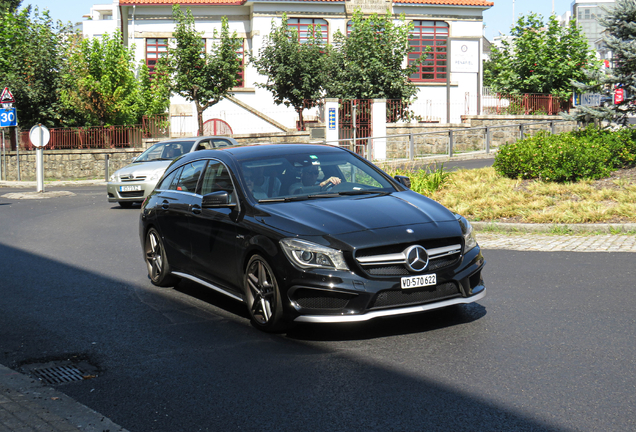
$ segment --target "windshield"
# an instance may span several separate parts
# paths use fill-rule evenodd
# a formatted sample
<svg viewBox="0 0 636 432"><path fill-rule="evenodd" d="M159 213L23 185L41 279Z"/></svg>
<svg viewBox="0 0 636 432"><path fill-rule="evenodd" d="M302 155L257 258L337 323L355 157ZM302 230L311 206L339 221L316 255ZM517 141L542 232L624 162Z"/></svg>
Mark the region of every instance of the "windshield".
<svg viewBox="0 0 636 432"><path fill-rule="evenodd" d="M396 190L388 179L374 168L349 153L342 151L335 151L328 153L310 153L246 160L241 163L241 171L239 175L247 191L253 195L259 202L278 201L292 201L306 199L336 197L342 195L381 193L390 193Z"/></svg>
<svg viewBox="0 0 636 432"><path fill-rule="evenodd" d="M172 160L190 151L194 143L193 141L187 141L177 142L171 141L173 142L161 142L154 145L142 153L134 162L146 162L156 160Z"/></svg>

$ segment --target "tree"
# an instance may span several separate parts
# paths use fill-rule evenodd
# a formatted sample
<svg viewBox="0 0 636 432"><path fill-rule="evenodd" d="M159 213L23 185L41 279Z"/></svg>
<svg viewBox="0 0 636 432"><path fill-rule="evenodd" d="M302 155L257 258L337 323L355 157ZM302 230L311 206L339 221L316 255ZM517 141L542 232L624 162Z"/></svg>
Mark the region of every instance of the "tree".
<svg viewBox="0 0 636 432"><path fill-rule="evenodd" d="M14 96L20 124L29 127L39 122L50 127L60 125L64 120L63 110L59 100L61 84L61 70L63 66L63 36L68 30L60 22L54 23L46 10L41 15L36 7L32 14L31 7L17 11L0 8L0 88L8 87Z"/></svg>
<svg viewBox="0 0 636 432"><path fill-rule="evenodd" d="M166 113L170 105L170 88L169 77L163 64L156 65L155 69L155 73L151 79L150 73L145 61L142 61L139 70L139 82L141 97L142 112L146 115L150 117Z"/></svg>
<svg viewBox="0 0 636 432"><path fill-rule="evenodd" d="M413 27L412 23L407 23L404 16L400 16L401 24L396 24L390 12L381 16L374 14L366 19L360 10L356 10L353 15L350 35L343 35L339 30L334 37L334 52L329 58L330 79L326 82L326 92L328 96L344 99L369 99L373 98L396 99L407 101L417 93L417 89L409 80L409 76L415 72L417 64L421 63L421 58L410 64L405 66L404 61L412 50L409 44L409 34Z"/></svg>
<svg viewBox="0 0 636 432"><path fill-rule="evenodd" d="M23 0L0 0L0 11L7 11L11 13L12 13L16 12L22 1Z"/></svg>
<svg viewBox="0 0 636 432"><path fill-rule="evenodd" d="M600 120L626 125L630 115L636 112L636 47L634 43L636 39L636 3L632 0L618 0L615 5L600 22L606 29L606 35L603 41L613 53L614 61L614 67L606 74L598 70L593 69L586 72L586 80L580 80L574 84L581 92L606 92L618 87L624 89L624 100L618 104L608 107L580 107L580 113L574 117L578 120L586 120L590 117Z"/></svg>
<svg viewBox="0 0 636 432"><path fill-rule="evenodd" d="M133 50L126 47L121 43L121 33L117 30L113 35L105 34L100 38L85 39L76 37L70 39L67 54L68 58L64 72L64 88L62 92L62 100L66 108L76 113L83 123L90 125L124 125L138 123L143 112L139 87L135 74Z"/></svg>
<svg viewBox="0 0 636 432"><path fill-rule="evenodd" d="M584 68L599 68L598 63L588 45L587 41L574 20L564 27L559 24L554 15L550 17L546 26L541 15L531 14L520 18L511 30L511 39L502 41L502 47L491 46L491 58L486 64L484 70L484 85L498 92L514 94L527 93L547 93L566 99L572 94L572 80L583 80L585 77Z"/></svg>
<svg viewBox="0 0 636 432"><path fill-rule="evenodd" d="M223 16L219 33L215 30L213 38L219 40L211 45L209 54L205 52L205 43L202 38L203 32L197 32L191 11L187 9L185 15L181 10L179 4L174 4L173 9L173 18L177 23L173 36L176 44L168 48L167 56L161 59L158 63L165 67L170 80L170 88L190 102L194 102L197 110L198 129L199 134L203 134L203 112L231 94L231 89L237 85L241 65L238 60L237 53L241 45L241 41L237 36L235 32L230 35L227 17Z"/></svg>
<svg viewBox="0 0 636 432"><path fill-rule="evenodd" d="M322 42L320 27L309 27L306 41L300 43L298 31L288 27L286 14L283 14L281 25L277 27L272 20L272 30L265 38L262 46L257 57L252 57L251 62L260 74L268 78L266 83L257 83L258 87L264 88L271 92L277 105L292 106L298 114L300 129L305 130L302 113L305 105L305 101L316 101L322 97L325 84L327 80L325 60L331 49Z"/></svg>

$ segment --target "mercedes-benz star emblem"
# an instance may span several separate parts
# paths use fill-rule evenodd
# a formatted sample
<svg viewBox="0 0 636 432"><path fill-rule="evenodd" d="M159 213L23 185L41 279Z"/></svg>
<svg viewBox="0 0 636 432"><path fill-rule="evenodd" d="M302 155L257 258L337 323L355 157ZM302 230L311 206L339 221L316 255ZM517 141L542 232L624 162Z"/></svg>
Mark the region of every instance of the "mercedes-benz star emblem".
<svg viewBox="0 0 636 432"><path fill-rule="evenodd" d="M419 272L423 270L427 267L429 259L428 255L425 248L419 245L411 246L404 251L406 258L406 265L408 269L415 272Z"/></svg>

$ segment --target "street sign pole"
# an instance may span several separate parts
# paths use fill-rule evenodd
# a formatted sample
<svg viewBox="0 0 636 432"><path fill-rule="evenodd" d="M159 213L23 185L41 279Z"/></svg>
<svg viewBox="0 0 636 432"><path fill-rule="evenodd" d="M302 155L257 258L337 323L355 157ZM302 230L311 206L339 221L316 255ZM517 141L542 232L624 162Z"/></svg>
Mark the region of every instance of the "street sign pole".
<svg viewBox="0 0 636 432"><path fill-rule="evenodd" d="M36 147L36 169L37 193L44 192L43 153L43 147L47 145L50 139L50 131L44 126L40 124L32 127L29 133L30 142Z"/></svg>

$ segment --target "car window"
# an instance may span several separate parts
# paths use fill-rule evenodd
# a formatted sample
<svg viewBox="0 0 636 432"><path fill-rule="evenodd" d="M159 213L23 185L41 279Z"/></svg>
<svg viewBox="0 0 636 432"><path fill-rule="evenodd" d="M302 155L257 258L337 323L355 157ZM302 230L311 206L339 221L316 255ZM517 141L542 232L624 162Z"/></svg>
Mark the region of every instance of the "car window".
<svg viewBox="0 0 636 432"><path fill-rule="evenodd" d="M177 175L177 174L181 172L182 168L180 168L173 171L165 177L157 187L158 190L169 190L172 183Z"/></svg>
<svg viewBox="0 0 636 432"><path fill-rule="evenodd" d="M171 141L167 142L161 142L154 145L142 153L134 162L146 162L154 160L172 160L190 151L193 145L194 141Z"/></svg>
<svg viewBox="0 0 636 432"><path fill-rule="evenodd" d="M195 193L198 181L201 174L205 166L206 162L205 160L200 160L184 165L181 172L178 177L175 183L174 181L175 186L175 190Z"/></svg>
<svg viewBox="0 0 636 432"><path fill-rule="evenodd" d="M208 149L212 149L214 148L210 140L205 140L198 143L196 148L195 151Z"/></svg>
<svg viewBox="0 0 636 432"><path fill-rule="evenodd" d="M226 191L230 192L230 202L233 202L234 194L234 188L229 171L225 165L217 161L210 161L206 169L202 182L201 191L201 195L205 195L213 192L222 191Z"/></svg>
<svg viewBox="0 0 636 432"><path fill-rule="evenodd" d="M223 139L212 139L212 144L214 148L216 148L230 146L232 145L230 141Z"/></svg>

